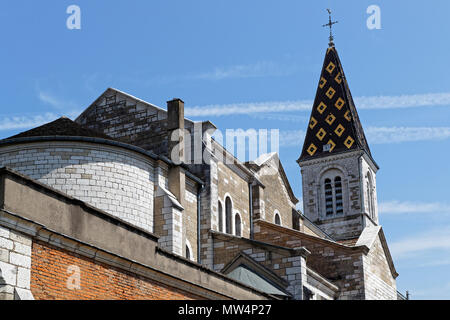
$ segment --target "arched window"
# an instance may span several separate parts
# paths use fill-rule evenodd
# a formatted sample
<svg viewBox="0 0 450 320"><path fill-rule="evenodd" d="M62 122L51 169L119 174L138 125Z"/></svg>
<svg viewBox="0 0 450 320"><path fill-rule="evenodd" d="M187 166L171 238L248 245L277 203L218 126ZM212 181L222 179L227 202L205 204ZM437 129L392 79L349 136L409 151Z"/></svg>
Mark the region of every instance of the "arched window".
<svg viewBox="0 0 450 320"><path fill-rule="evenodd" d="M191 253L189 248L187 244L185 247L185 255L186 259L191 260Z"/></svg>
<svg viewBox="0 0 450 320"><path fill-rule="evenodd" d="M228 196L225 200L225 207L226 233L231 234L232 232L232 203L230 198Z"/></svg>
<svg viewBox="0 0 450 320"><path fill-rule="evenodd" d="M236 212L235 217L235 234L236 236L240 236L242 235L241 232L241 218L238 212L237 214Z"/></svg>
<svg viewBox="0 0 450 320"><path fill-rule="evenodd" d="M336 214L343 214L343 200L342 189L342 185L341 176L340 178L339 176L335 178L335 200Z"/></svg>
<svg viewBox="0 0 450 320"><path fill-rule="evenodd" d="M221 202L219 200L218 205L218 227L220 232L224 232L223 223L223 210Z"/></svg>
<svg viewBox="0 0 450 320"><path fill-rule="evenodd" d="M331 215L334 213L333 202L333 193L331 181L329 178L325 179L325 198L326 216Z"/></svg>
<svg viewBox="0 0 450 320"><path fill-rule="evenodd" d="M275 212L274 221L275 224L280 225L281 225L281 220L280 216L278 212Z"/></svg>

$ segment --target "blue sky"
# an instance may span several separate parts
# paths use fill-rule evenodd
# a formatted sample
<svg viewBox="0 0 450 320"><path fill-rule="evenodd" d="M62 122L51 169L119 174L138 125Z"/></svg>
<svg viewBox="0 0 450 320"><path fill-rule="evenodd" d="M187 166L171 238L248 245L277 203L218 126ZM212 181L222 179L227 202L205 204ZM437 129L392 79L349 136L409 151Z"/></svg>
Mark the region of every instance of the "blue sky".
<svg viewBox="0 0 450 320"><path fill-rule="evenodd" d="M381 220L400 276L397 282L399 291L410 290L413 299L450 299L450 206L448 181L450 177L448 158L450 154L450 67L448 58L450 26L447 22L450 5L448 1L373 1L217 1L83 1L27 1L15 0L3 5L0 11L0 31L3 45L0 53L2 76L0 80L2 99L0 114L0 139L65 115L75 117L108 87L114 87L162 107L174 96L185 100L187 116L195 120L210 120L220 128L280 129L280 156L295 193L301 198L301 172L295 161L299 156L328 41L328 30L321 27L328 19L325 9L331 7L338 22L334 29L336 45L374 157L381 169L376 177ZM66 29L66 8L73 3L81 7L81 30ZM366 25L368 6L374 4L381 8L381 30L369 30Z"/></svg>

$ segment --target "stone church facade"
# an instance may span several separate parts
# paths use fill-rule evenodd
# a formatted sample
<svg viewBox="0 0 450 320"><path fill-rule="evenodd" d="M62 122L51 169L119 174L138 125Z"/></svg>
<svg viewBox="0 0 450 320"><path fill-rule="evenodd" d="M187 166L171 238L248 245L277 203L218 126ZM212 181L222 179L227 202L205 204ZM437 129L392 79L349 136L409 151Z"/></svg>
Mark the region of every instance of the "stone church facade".
<svg viewBox="0 0 450 320"><path fill-rule="evenodd" d="M63 118L0 141L0 193L0 298L37 299L310 299L397 299L396 272L382 228L379 224L376 193L376 174L378 167L371 155L336 49L331 45L327 51L303 148L298 162L302 175L304 210L295 209L298 203L277 154L266 154L251 162L241 162L210 136L216 128L210 121L194 122L184 117L184 102L178 98L168 101L166 110L110 87L74 121Z"/></svg>

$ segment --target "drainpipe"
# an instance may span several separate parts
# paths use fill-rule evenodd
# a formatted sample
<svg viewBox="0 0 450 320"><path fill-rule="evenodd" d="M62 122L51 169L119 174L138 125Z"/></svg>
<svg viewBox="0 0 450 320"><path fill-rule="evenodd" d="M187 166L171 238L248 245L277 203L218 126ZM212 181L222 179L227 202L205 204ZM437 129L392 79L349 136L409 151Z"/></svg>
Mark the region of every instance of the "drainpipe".
<svg viewBox="0 0 450 320"><path fill-rule="evenodd" d="M197 192L197 263L201 264L201 193L204 189L204 185L202 184L201 184Z"/></svg>

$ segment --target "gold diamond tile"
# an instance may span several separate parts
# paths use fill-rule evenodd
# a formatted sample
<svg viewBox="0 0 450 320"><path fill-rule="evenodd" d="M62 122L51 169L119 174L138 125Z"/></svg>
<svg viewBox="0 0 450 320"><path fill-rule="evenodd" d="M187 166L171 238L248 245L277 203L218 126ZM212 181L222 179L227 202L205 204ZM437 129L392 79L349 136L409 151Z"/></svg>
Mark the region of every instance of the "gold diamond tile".
<svg viewBox="0 0 450 320"><path fill-rule="evenodd" d="M326 118L325 121L330 125L332 125L336 118L331 112Z"/></svg>
<svg viewBox="0 0 450 320"><path fill-rule="evenodd" d="M334 132L340 137L341 137L343 133L345 130L345 129L340 123L336 128Z"/></svg>
<svg viewBox="0 0 450 320"><path fill-rule="evenodd" d="M317 108L318 111L321 115L327 107L327 105L322 102L320 102L319 106Z"/></svg>
<svg viewBox="0 0 450 320"><path fill-rule="evenodd" d="M317 132L316 137L321 141L322 141L326 134L326 132L323 128L319 128L321 129Z"/></svg>
<svg viewBox="0 0 450 320"><path fill-rule="evenodd" d="M307 152L311 155L309 156L313 156L315 153L317 149L317 148L312 142L311 145L308 147Z"/></svg>
<svg viewBox="0 0 450 320"><path fill-rule="evenodd" d="M326 68L327 71L331 74L334 70L336 66L331 62L330 62Z"/></svg>
<svg viewBox="0 0 450 320"><path fill-rule="evenodd" d="M340 110L341 110L345 103L345 101L340 97L339 97L336 102L335 105L336 108Z"/></svg>
<svg viewBox="0 0 450 320"><path fill-rule="evenodd" d="M348 109L344 115L344 117L347 121L351 121L351 115L349 110Z"/></svg>
<svg viewBox="0 0 450 320"><path fill-rule="evenodd" d="M335 142L330 139L327 143L327 144L331 145L330 152L332 152L336 145L337 144L333 143Z"/></svg>
<svg viewBox="0 0 450 320"><path fill-rule="evenodd" d="M341 74L340 71L334 79L338 84L341 84L342 80Z"/></svg>
<svg viewBox="0 0 450 320"><path fill-rule="evenodd" d="M349 149L350 149L354 142L354 139L352 137L348 136L344 143L345 146Z"/></svg>
<svg viewBox="0 0 450 320"><path fill-rule="evenodd" d="M325 85L327 82L328 81L324 78L322 76L319 83L319 87L322 89Z"/></svg>
<svg viewBox="0 0 450 320"><path fill-rule="evenodd" d="M328 92L327 90L326 94L329 99L332 99L336 91L331 87L329 87Z"/></svg>
<svg viewBox="0 0 450 320"><path fill-rule="evenodd" d="M310 122L309 126L311 129L315 129L314 128L316 125L317 124L317 120L313 117L312 116Z"/></svg>

